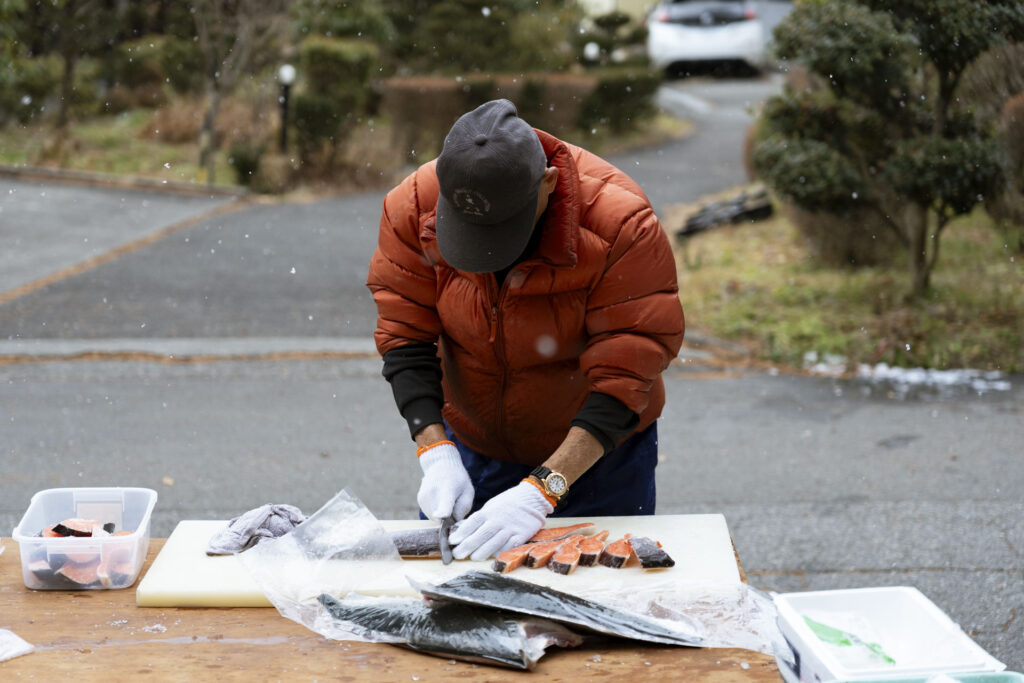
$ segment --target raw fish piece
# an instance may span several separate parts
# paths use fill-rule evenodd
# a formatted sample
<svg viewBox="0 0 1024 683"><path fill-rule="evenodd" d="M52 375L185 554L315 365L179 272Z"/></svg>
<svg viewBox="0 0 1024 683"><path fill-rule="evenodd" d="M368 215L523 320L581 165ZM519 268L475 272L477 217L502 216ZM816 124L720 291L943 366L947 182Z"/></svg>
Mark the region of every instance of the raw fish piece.
<svg viewBox="0 0 1024 683"><path fill-rule="evenodd" d="M674 566L675 562L663 549L660 544L646 537L633 536L629 538L629 543L640 562L643 569L653 569L668 568Z"/></svg>
<svg viewBox="0 0 1024 683"><path fill-rule="evenodd" d="M630 534L626 534L624 537L609 544L605 547L598 559L599 564L613 568L620 568L624 566L629 559L633 552L632 548L629 542Z"/></svg>
<svg viewBox="0 0 1024 683"><path fill-rule="evenodd" d="M581 554L579 547L580 543L584 538L581 536L573 536L562 543L559 547L556 553L550 560L547 566L551 570L559 574L567 575L572 573L576 568L579 562Z"/></svg>
<svg viewBox="0 0 1024 683"><path fill-rule="evenodd" d="M67 562L54 572L63 576L73 582L83 586L87 586L98 581L97 571L100 561L97 556L92 562L83 563Z"/></svg>
<svg viewBox="0 0 1024 683"><path fill-rule="evenodd" d="M586 522L573 525L560 527L544 528L537 532L529 541L533 543L559 540L567 538L581 529L595 526L593 522Z"/></svg>
<svg viewBox="0 0 1024 683"><path fill-rule="evenodd" d="M648 642L688 646L703 646L703 637L669 628L645 616L616 609L572 595L500 574L470 570L440 585L423 584L410 579L410 584L428 598L460 602L545 618L567 625L580 627L593 632Z"/></svg>
<svg viewBox="0 0 1024 683"><path fill-rule="evenodd" d="M441 558L440 533L440 527L430 527L426 528L391 531L389 534L399 553L404 558Z"/></svg>
<svg viewBox="0 0 1024 683"><path fill-rule="evenodd" d="M579 566L592 566L596 564L601 553L605 546L605 542L609 534L609 530L603 530L592 536L584 539L579 545L580 553Z"/></svg>
<svg viewBox="0 0 1024 683"><path fill-rule="evenodd" d="M99 521L77 518L68 518L51 528L59 536L91 537L93 534L93 529L100 526Z"/></svg>
<svg viewBox="0 0 1024 683"><path fill-rule="evenodd" d="M556 541L537 543L530 544L532 547L525 561L526 566L533 568L544 567L555 553L563 541L559 540Z"/></svg>
<svg viewBox="0 0 1024 683"><path fill-rule="evenodd" d="M355 600L341 600L322 593L318 600L333 618L357 627L359 635L368 639L401 644L416 650L444 657L502 665L520 669L531 669L544 653L544 648L553 643L564 647L580 645L582 638L559 624L540 618L528 617L459 603L445 602L432 606L421 600L411 599L370 602Z"/></svg>
<svg viewBox="0 0 1024 683"><path fill-rule="evenodd" d="M510 549L499 554L492 565L492 569L500 573L509 573L523 564L536 544L528 544Z"/></svg>

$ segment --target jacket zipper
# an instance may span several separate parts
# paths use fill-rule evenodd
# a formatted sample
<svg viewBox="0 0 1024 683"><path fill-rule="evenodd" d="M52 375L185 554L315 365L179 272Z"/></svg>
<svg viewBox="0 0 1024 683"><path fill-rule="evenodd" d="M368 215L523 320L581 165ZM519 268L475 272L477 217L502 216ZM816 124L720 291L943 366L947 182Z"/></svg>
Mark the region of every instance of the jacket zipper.
<svg viewBox="0 0 1024 683"><path fill-rule="evenodd" d="M503 434L504 398L507 382L507 368L503 354L502 342L499 325L499 308L506 289L505 284L512 272L506 274L505 280L497 290L496 298L492 299L491 308L491 330L490 341L494 346L494 351L501 369L501 381L498 399L497 426L499 434ZM490 283L494 284L489 288L493 291L497 284L496 277L490 273Z"/></svg>

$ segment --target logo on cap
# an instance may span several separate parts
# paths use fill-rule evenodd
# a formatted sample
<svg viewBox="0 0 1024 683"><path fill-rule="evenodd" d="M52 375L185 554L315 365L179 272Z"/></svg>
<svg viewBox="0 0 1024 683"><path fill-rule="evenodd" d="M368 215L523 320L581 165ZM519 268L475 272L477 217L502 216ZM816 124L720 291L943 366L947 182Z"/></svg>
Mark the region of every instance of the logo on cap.
<svg viewBox="0 0 1024 683"><path fill-rule="evenodd" d="M482 217L488 214L491 209L491 204L484 195L480 192L471 188L459 188L454 191L452 197L452 202L459 211L468 216L478 217Z"/></svg>

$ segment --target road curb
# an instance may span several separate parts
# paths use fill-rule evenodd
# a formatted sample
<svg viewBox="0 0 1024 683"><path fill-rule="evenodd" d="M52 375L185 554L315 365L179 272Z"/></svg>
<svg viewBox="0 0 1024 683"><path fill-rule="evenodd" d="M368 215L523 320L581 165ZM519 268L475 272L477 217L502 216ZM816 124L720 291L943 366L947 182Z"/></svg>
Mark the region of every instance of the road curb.
<svg viewBox="0 0 1024 683"><path fill-rule="evenodd" d="M241 198L250 194L245 188L225 186L212 186L131 175L119 175L77 170L35 166L19 166L0 164L0 177L12 178L21 180L53 182L98 187L115 188L196 196Z"/></svg>
<svg viewBox="0 0 1024 683"><path fill-rule="evenodd" d="M344 358L380 358L372 338L316 337L275 337L263 338L213 337L206 338L33 339L29 340L0 340L0 364L86 360L135 360L161 362L204 362L235 360L339 359Z"/></svg>

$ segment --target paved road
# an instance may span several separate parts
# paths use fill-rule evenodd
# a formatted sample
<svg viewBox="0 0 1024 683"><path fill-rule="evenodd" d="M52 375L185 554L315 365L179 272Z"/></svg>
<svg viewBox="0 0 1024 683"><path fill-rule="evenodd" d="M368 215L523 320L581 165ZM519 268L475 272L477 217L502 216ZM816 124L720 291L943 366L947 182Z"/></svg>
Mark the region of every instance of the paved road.
<svg viewBox="0 0 1024 683"><path fill-rule="evenodd" d="M298 205L243 205L230 212L222 200L140 197L122 190L78 190L3 181L0 244L20 243L26 268L0 295L0 530L13 528L32 491L52 486L126 484L152 486L160 493L153 533L165 536L181 518L225 518L266 501L291 502L310 512L343 487L351 488L382 519L414 516L417 479L408 441L369 340L374 311L362 284L375 237L380 191ZM712 364L702 348L690 345L667 374L669 402L660 430L659 503L660 512L724 512L752 584L779 591L882 585L917 585L991 652L1014 668L1024 670L1024 474L1019 445L1024 437L1024 377L1010 377L1012 389L979 394L963 388L903 395L884 386ZM698 132L686 141L615 158L641 180L660 209L743 181L736 136L749 120L745 108L776 86L770 81L676 82L661 100L695 118ZM103 248L55 261L46 253L76 235L93 243L105 234ZM143 218L129 220L118 206L139 205ZM38 229L51 237L29 243L24 236ZM79 224L103 227L82 233Z"/></svg>

